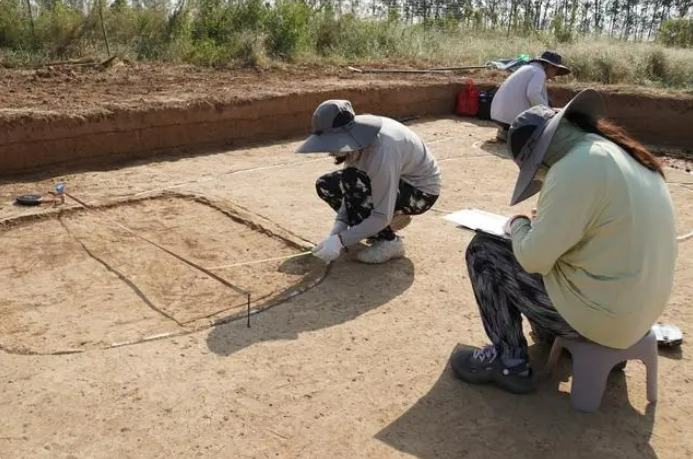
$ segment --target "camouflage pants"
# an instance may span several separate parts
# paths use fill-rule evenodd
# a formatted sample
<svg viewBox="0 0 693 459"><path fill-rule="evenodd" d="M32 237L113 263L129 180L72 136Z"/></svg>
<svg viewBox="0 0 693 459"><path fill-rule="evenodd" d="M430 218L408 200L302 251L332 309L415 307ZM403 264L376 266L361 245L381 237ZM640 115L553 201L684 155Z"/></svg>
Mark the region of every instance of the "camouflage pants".
<svg viewBox="0 0 693 459"><path fill-rule="evenodd" d="M371 186L370 179L366 173L356 168L346 168L321 176L316 183L317 195L338 213L343 203L346 209L349 226L357 225L369 216L373 209ZM437 200L438 195L427 194L400 180L397 195L395 210L407 215L419 215L430 209ZM389 225L373 238L381 240L394 240L395 234Z"/></svg>

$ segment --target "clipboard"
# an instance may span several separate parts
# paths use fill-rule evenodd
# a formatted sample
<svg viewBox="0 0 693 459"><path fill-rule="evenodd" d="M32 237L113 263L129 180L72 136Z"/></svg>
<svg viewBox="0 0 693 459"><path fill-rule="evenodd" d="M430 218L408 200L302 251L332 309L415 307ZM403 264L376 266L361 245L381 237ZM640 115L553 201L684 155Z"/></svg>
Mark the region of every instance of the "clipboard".
<svg viewBox="0 0 693 459"><path fill-rule="evenodd" d="M503 231L504 226L510 217L507 217L479 209L473 208L471 209L464 209L444 216L441 218L456 224L464 229L476 232L480 232L503 239L508 240L511 238Z"/></svg>

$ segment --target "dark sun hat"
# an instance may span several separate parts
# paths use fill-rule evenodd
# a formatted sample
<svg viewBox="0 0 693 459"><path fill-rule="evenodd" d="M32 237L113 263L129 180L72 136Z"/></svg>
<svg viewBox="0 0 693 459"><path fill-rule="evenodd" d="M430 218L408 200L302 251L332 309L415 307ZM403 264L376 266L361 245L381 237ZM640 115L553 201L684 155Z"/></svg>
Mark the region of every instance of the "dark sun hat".
<svg viewBox="0 0 693 459"><path fill-rule="evenodd" d="M509 129L507 142L509 153L520 169L519 175L512 196L510 206L514 205L527 199L540 191L542 184L535 177L540 168L548 149L563 118L572 113L580 113L597 120L604 118L606 113L604 101L599 93L593 89L585 89L578 94L561 110L557 112L547 106L537 105L519 114L513 121Z"/></svg>
<svg viewBox="0 0 693 459"><path fill-rule="evenodd" d="M528 62L540 62L548 64L558 68L557 76L563 76L571 73L570 69L563 65L562 64L562 56L551 50L545 50L540 57L532 59Z"/></svg>
<svg viewBox="0 0 693 459"><path fill-rule="evenodd" d="M344 153L361 149L366 147L374 141L381 129L382 121L380 117L372 115L355 115L354 111L350 102L346 100L327 100L319 105L315 111L312 120L312 135L298 148L298 153L314 153L319 152Z"/></svg>

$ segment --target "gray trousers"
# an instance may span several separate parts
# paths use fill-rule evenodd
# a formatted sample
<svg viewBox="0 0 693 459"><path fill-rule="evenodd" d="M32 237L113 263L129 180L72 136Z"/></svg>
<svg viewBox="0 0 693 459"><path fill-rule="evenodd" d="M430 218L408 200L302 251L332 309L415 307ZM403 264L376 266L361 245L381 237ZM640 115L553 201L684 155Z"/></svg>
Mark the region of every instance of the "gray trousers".
<svg viewBox="0 0 693 459"><path fill-rule="evenodd" d="M527 273L515 259L510 241L479 233L471 241L466 252L466 263L475 297L479 307L484 328L490 340L502 357L509 359L528 359L528 345L522 329L522 314L529 320L537 341L550 341L557 336L578 337L578 333L567 323L554 307L546 292L542 275Z"/></svg>

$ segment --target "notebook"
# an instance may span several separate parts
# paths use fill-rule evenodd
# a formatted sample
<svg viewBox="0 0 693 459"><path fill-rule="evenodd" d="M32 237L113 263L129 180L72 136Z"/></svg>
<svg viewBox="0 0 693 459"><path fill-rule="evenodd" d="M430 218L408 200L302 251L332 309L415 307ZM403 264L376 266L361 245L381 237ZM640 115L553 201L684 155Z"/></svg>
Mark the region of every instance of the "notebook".
<svg viewBox="0 0 693 459"><path fill-rule="evenodd" d="M463 228L473 231L485 233L505 239L509 239L509 236L504 232L503 227L509 218L504 216L474 208L472 209L464 209L447 215L441 218L452 222Z"/></svg>

